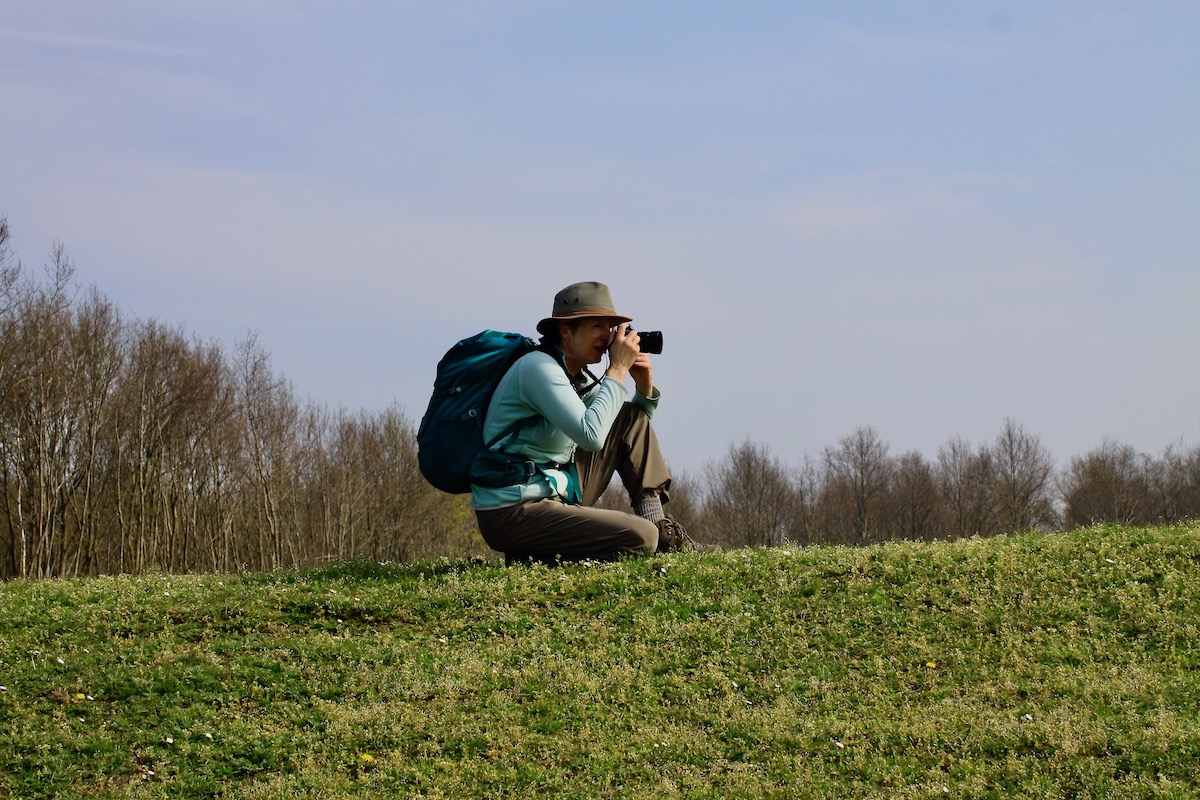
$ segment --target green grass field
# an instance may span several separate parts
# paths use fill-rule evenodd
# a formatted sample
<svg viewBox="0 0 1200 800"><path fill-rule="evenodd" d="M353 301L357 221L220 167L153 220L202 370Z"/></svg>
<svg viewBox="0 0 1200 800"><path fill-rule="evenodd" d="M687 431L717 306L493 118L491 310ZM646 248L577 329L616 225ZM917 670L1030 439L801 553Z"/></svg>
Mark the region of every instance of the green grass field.
<svg viewBox="0 0 1200 800"><path fill-rule="evenodd" d="M0 797L43 798L653 797L657 798L1196 797L1200 787L1200 525L1146 529L1106 528L935 544L898 543L860 549L820 547L673 555L616 564L553 569L461 562L408 565L343 564L313 571L233 576L154 576L0 584Z"/></svg>

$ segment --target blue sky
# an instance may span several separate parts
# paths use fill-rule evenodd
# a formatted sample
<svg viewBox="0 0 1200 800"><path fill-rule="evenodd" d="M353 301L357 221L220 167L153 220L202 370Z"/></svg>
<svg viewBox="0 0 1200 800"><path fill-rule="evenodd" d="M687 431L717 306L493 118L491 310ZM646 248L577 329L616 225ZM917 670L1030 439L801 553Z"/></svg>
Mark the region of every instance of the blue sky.
<svg viewBox="0 0 1200 800"><path fill-rule="evenodd" d="M230 345L253 331L301 396L322 404L379 410L398 402L415 421L423 412L438 357L456 339L487 327L532 332L558 288L577 280L604 280L639 327L666 331L666 351L654 364L665 398L656 424L672 465L696 470L747 438L792 464L868 424L897 452L916 449L931 457L952 437L990 443L1009 416L1039 436L1061 464L1111 438L1155 454L1173 442L1200 443L1200 4L1189 2L552 2L120 2L7 0L0 22L0 212L8 216L20 260L36 269L62 240L85 284L95 284L129 314L169 322Z"/></svg>

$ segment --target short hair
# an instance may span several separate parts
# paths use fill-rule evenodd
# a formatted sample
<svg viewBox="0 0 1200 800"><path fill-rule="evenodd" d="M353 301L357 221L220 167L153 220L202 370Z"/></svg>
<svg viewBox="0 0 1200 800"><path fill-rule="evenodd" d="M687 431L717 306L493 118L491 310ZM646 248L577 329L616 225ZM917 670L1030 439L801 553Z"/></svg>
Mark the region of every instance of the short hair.
<svg viewBox="0 0 1200 800"><path fill-rule="evenodd" d="M541 340L543 343L561 347L562 339L561 332L557 322L561 322L566 324L570 330L575 331L585 318L578 318L566 320L558 320L554 326L548 326L547 332L541 336Z"/></svg>

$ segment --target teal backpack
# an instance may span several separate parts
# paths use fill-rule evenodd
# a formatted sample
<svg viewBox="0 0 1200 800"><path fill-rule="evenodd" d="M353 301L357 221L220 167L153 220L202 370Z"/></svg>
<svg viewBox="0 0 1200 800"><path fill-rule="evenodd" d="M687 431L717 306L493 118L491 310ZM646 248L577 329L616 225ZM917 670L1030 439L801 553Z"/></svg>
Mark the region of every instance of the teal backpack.
<svg viewBox="0 0 1200 800"><path fill-rule="evenodd" d="M439 362L432 395L417 432L418 462L421 473L431 485L446 493L465 493L470 491L472 464L480 453L531 420L522 420L489 442L483 440L483 424L490 400L500 380L517 359L538 348L534 341L520 334L486 330L456 343Z"/></svg>

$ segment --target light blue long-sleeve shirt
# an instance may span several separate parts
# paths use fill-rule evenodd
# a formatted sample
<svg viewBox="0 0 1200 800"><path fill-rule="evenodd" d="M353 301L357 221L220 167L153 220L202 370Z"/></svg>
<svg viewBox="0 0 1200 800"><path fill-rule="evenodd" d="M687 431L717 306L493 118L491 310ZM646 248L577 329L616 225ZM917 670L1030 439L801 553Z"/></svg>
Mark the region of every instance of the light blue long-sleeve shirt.
<svg viewBox="0 0 1200 800"><path fill-rule="evenodd" d="M552 355L536 350L520 358L502 378L491 400L484 422L484 441L490 441L519 421L536 416L537 420L520 428L493 447L543 466L525 483L496 488L471 485L472 505L482 510L502 507L553 496L568 497L568 477L565 471L544 465L571 463L577 446L589 451L601 450L628 394L626 387L616 379L605 377L581 398L573 387L563 367ZM652 417L660 395L655 388L652 399L635 392L632 401Z"/></svg>

